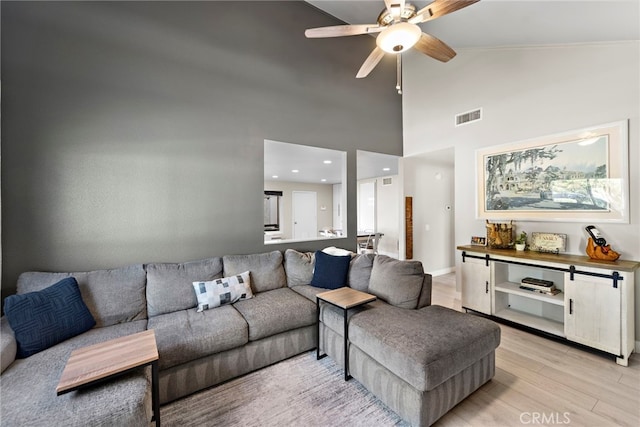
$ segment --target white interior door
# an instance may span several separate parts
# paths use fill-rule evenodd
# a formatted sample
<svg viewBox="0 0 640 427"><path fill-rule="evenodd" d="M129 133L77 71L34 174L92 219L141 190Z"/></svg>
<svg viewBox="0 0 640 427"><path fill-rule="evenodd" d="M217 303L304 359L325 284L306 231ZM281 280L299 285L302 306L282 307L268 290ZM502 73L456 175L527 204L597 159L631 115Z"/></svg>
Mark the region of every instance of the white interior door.
<svg viewBox="0 0 640 427"><path fill-rule="evenodd" d="M303 239L314 238L318 236L317 215L317 196L316 192L304 191L292 191L292 198L293 230L293 239Z"/></svg>

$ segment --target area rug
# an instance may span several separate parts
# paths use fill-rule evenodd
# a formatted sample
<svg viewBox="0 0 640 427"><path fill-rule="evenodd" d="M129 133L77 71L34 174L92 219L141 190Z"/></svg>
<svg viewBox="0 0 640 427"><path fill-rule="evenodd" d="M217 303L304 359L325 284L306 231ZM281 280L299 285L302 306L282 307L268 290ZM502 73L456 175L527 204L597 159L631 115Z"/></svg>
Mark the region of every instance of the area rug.
<svg viewBox="0 0 640 427"><path fill-rule="evenodd" d="M161 407L161 421L164 426L280 426L409 426L354 379L345 383L343 370L328 357L317 361L314 350L168 404Z"/></svg>

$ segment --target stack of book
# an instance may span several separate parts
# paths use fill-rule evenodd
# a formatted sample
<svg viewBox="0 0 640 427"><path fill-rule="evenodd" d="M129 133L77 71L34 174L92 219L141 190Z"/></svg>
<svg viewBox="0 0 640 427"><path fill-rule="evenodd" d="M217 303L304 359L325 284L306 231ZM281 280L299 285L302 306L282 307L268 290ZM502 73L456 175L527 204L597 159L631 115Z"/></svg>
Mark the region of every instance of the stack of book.
<svg viewBox="0 0 640 427"><path fill-rule="evenodd" d="M540 279L530 277L526 277L521 280L520 290L521 289L529 291L541 293L549 295L555 295L561 292L559 289L557 289L552 281Z"/></svg>

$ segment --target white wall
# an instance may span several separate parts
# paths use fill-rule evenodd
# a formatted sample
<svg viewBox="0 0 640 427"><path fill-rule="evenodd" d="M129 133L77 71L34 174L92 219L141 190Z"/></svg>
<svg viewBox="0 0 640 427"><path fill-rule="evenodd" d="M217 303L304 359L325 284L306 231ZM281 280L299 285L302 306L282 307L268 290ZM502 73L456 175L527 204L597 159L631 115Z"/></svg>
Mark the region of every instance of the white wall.
<svg viewBox="0 0 640 427"><path fill-rule="evenodd" d="M344 217L345 205L343 201L343 184L333 184L332 189L333 187L333 228L340 231L343 235L346 234L346 231L344 223Z"/></svg>
<svg viewBox="0 0 640 427"><path fill-rule="evenodd" d="M383 235L378 243L377 249L379 254L385 255L395 258L399 258L399 243L401 222L399 209L401 189L399 175L388 176L368 179L358 180L358 232L374 231ZM383 185L386 179L390 180L391 184Z"/></svg>
<svg viewBox="0 0 640 427"><path fill-rule="evenodd" d="M376 224L376 179L371 179L369 180L362 180L358 181L358 187L357 191L358 197L358 220L357 225L358 233L365 232L373 232L377 231Z"/></svg>
<svg viewBox="0 0 640 427"><path fill-rule="evenodd" d="M458 56L445 65L415 53L406 56L404 71L403 119L404 155L410 156L443 148L455 147L455 244L467 244L471 235L485 235L484 221L476 218L475 191L475 149L509 143L621 120L629 118L630 208L630 224L596 224L616 250L622 252L624 259L640 260L640 172L638 166L640 160L640 42L628 42L545 47L458 50ZM585 223L533 222L519 222L519 226L529 231L559 232L568 234L568 253L582 254L586 243ZM483 117L481 121L456 128L453 123L455 114L483 107ZM640 289L636 279L636 342L640 333Z"/></svg>
<svg viewBox="0 0 640 427"><path fill-rule="evenodd" d="M413 198L413 259L421 261L426 272L435 275L447 273L453 270L455 263L454 214L454 184L455 180L453 164L445 163L440 161L444 151L449 152L449 156L453 159L454 149L440 150L436 153L427 153L403 158L404 194Z"/></svg>
<svg viewBox="0 0 640 427"><path fill-rule="evenodd" d="M400 195L399 176L392 176L376 178L376 219L377 231L383 235L378 244L378 253L392 257L398 258L399 252L398 246L400 225L400 211L396 208L400 203ZM391 179L391 184L386 185L382 184L385 179Z"/></svg>

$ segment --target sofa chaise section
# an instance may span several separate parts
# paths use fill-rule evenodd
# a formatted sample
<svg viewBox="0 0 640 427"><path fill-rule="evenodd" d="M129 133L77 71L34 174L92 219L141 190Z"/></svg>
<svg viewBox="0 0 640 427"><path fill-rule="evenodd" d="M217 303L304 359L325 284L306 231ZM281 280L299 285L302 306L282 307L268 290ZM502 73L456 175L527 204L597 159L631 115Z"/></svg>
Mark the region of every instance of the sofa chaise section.
<svg viewBox="0 0 640 427"><path fill-rule="evenodd" d="M111 426L121 426L148 425L152 412L151 397L150 370L142 368L108 382L98 387L92 387L59 396L56 395L56 387L70 353L75 349L146 330L146 321L136 321L103 328L96 328L25 359L17 359L2 375L1 382L2 412L2 426L33 426L37 425L80 426L94 425Z"/></svg>
<svg viewBox="0 0 640 427"><path fill-rule="evenodd" d="M2 426L51 425L84 426L89 425L117 426L128 425L147 425L152 415L150 374L150 368L141 368L107 382L98 387L92 387L59 396L56 395L56 387L69 356L74 349L143 331L147 328L145 292L145 273L141 264L118 269L71 273L55 273L29 272L21 274L17 283L17 294L39 291L67 277L75 277L84 300L96 322L96 327L24 359L6 360L7 355L15 357L15 352L10 352L15 345L15 339L6 319L2 318L2 345L3 371L0 380L0 409Z"/></svg>
<svg viewBox="0 0 640 427"><path fill-rule="evenodd" d="M395 412L414 426L429 426L470 394L493 377L495 373L495 350L500 342L500 329L494 322L439 306L425 305L426 299L422 299L425 282L421 278L421 265L398 261L378 255L372 264L368 292L378 296L378 300L348 312L349 340L349 373ZM343 311L325 303L320 306L320 345L323 351L344 367Z"/></svg>
<svg viewBox="0 0 640 427"><path fill-rule="evenodd" d="M495 323L486 319L468 315L440 306L430 306L399 315L396 307L365 311L352 318L350 328L351 354L357 354L355 363L350 362L355 371L351 374L383 400L393 402L389 406L414 425L430 425L476 389L495 375L494 352L500 342L500 329ZM405 408L406 403L393 401L398 398L392 393L394 381L407 383L409 387L403 387L410 395L414 394L420 404L413 408ZM380 370L372 369L373 362L383 366L386 372L382 375Z"/></svg>

